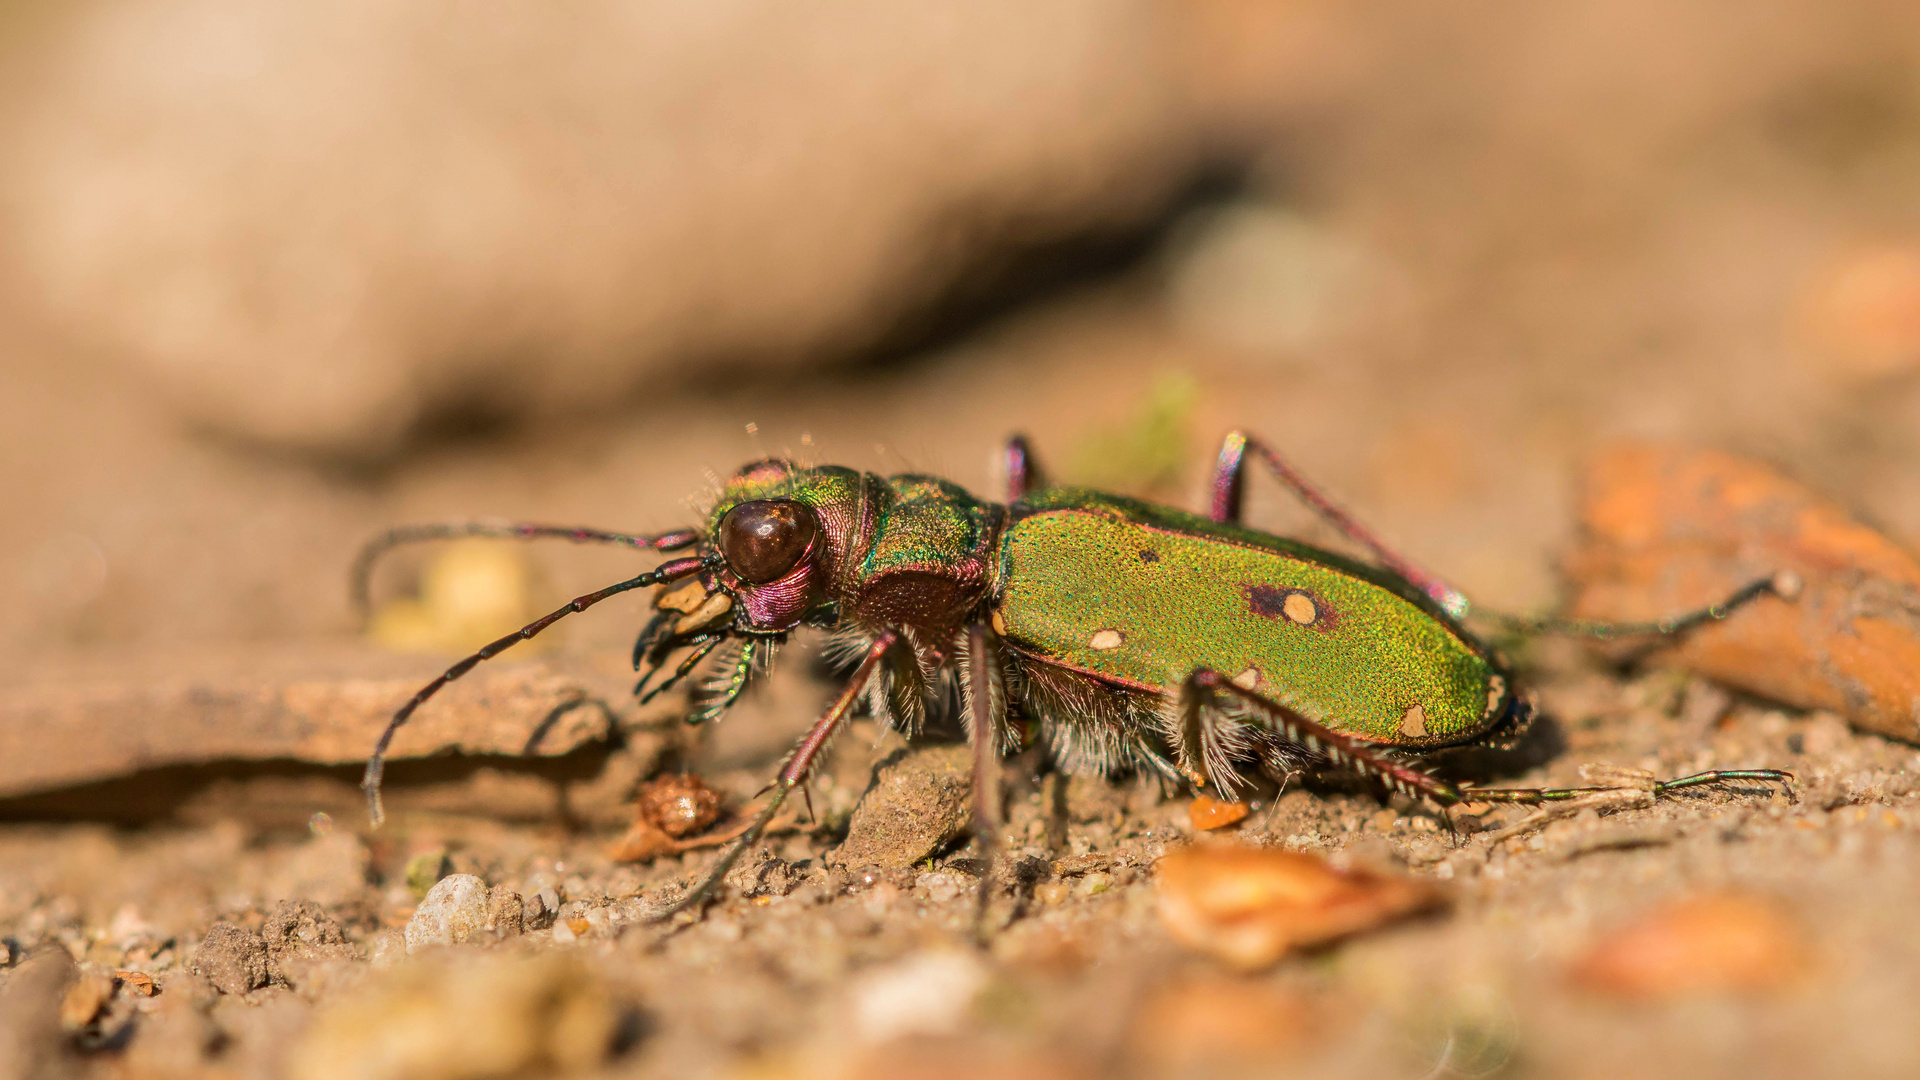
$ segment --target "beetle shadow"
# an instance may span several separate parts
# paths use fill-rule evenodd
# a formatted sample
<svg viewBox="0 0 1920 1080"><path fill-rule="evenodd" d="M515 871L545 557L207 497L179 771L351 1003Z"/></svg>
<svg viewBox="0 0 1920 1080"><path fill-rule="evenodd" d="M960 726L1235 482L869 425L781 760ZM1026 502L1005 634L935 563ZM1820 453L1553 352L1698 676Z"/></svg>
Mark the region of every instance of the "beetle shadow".
<svg viewBox="0 0 1920 1080"><path fill-rule="evenodd" d="M1471 744L1443 749L1426 756L1423 763L1430 769L1453 781L1479 785L1527 773L1564 755L1569 747L1563 726L1551 714L1537 713L1525 729L1496 742Z"/></svg>

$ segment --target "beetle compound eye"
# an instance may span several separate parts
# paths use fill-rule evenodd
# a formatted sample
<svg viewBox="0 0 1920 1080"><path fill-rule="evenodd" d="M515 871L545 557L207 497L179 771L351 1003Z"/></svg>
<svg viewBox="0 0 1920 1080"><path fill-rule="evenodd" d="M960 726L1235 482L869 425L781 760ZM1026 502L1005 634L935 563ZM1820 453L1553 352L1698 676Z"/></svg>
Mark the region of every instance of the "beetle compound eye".
<svg viewBox="0 0 1920 1080"><path fill-rule="evenodd" d="M760 500L738 504L725 515L719 526L719 546L730 568L744 581L754 584L771 582L790 571L810 545L818 528L817 519L808 507L792 501Z"/></svg>

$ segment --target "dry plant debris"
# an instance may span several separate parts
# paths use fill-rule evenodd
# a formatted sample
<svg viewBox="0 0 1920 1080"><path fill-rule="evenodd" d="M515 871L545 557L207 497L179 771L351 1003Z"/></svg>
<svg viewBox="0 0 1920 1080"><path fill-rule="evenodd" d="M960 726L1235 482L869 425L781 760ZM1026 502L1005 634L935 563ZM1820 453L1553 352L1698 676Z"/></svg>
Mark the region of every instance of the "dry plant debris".
<svg viewBox="0 0 1920 1080"><path fill-rule="evenodd" d="M1573 967L1574 982L1589 990L1622 998L1653 999L1700 993L1770 990L1790 983L1806 969L1808 957L1803 931L1772 901L1748 894L1726 893L1684 898L1658 908L1599 939Z"/></svg>
<svg viewBox="0 0 1920 1080"><path fill-rule="evenodd" d="M1446 893L1434 882L1355 869L1339 870L1318 855L1229 844L1206 844L1169 852L1156 865L1162 922L1176 941L1247 971L1270 966L1291 950L1329 942L1444 903Z"/></svg>
<svg viewBox="0 0 1920 1080"><path fill-rule="evenodd" d="M78 1030L91 1023L112 996L115 984L113 976L103 969L89 968L82 970L80 976L68 989L61 1002L60 1011L61 1026L70 1031Z"/></svg>
<svg viewBox="0 0 1920 1080"><path fill-rule="evenodd" d="M1920 736L1920 558L1828 499L1763 463L1719 452L1633 444L1599 456L1587 474L1583 510L1584 543L1565 563L1576 590L1572 614L1581 619L1647 621L1714 602L1745 583L1784 571L1799 574L1804 586L1794 602L1764 597L1721 622L1699 627L1664 649L1681 665L1738 688L1799 707L1835 710L1863 729L1909 741Z"/></svg>
<svg viewBox="0 0 1920 1080"><path fill-rule="evenodd" d="M1202 794L1196 796L1189 805L1189 820L1195 830L1208 831L1223 828L1238 823L1249 815L1250 808L1246 803L1220 800Z"/></svg>

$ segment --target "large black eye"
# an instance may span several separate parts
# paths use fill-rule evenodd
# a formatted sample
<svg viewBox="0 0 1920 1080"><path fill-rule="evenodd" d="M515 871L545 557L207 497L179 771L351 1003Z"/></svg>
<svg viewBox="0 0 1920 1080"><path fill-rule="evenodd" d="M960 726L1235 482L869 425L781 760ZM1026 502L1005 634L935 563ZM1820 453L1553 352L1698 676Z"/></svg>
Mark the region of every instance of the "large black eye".
<svg viewBox="0 0 1920 1080"><path fill-rule="evenodd" d="M729 566L744 581L755 584L771 582L791 570L812 541L818 528L817 519L808 507L792 501L759 500L738 504L725 515L719 526L719 546Z"/></svg>

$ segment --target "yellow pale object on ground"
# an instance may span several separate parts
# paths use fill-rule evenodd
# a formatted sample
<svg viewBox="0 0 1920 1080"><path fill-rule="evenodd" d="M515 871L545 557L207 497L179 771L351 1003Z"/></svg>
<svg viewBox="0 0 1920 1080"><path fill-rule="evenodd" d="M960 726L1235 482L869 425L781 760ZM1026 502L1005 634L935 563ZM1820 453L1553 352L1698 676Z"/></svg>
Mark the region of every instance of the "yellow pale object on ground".
<svg viewBox="0 0 1920 1080"><path fill-rule="evenodd" d="M429 652L468 652L512 632L536 616L531 603L533 573L521 551L482 539L456 542L434 556L422 573L419 597L401 597L384 604L372 618L367 632L375 642L395 650ZM542 647L550 638L541 636L517 647L523 653Z"/></svg>

